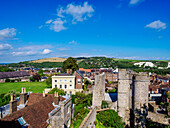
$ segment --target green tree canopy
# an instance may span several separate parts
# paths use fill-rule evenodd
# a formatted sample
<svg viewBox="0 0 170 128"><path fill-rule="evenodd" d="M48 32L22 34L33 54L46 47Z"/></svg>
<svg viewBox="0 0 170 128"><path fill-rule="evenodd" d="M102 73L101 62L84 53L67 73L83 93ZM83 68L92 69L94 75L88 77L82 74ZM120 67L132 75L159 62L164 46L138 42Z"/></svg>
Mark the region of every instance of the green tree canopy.
<svg viewBox="0 0 170 128"><path fill-rule="evenodd" d="M45 80L47 81L45 81L49 88L52 88L52 76L51 75Z"/></svg>
<svg viewBox="0 0 170 128"><path fill-rule="evenodd" d="M62 67L65 73L66 71L66 69L72 69L72 72L76 71L78 69L78 65L76 60L72 57L69 57L68 59L63 62L63 67Z"/></svg>
<svg viewBox="0 0 170 128"><path fill-rule="evenodd" d="M98 113L96 117L97 117L97 120L103 124L106 128L110 127L119 128L124 128L124 124L121 117L118 115L118 113L113 110L105 110L107 111L102 111Z"/></svg>
<svg viewBox="0 0 170 128"><path fill-rule="evenodd" d="M53 93L58 92L59 95L65 95L65 94L64 90L56 88L53 88L50 92L49 90L49 94L55 94Z"/></svg>

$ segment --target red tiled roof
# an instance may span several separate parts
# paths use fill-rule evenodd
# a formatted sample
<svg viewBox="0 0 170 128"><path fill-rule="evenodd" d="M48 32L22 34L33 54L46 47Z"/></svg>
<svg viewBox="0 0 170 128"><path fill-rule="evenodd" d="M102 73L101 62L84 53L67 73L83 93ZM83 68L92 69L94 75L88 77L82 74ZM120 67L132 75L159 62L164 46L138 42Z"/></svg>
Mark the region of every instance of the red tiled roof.
<svg viewBox="0 0 170 128"><path fill-rule="evenodd" d="M20 110L13 113L0 120L0 126L6 127L7 128L11 128L11 126L9 125L8 127L8 123L9 124L16 126L14 127L20 127L19 123L18 123L17 119L22 116L29 126L27 127L34 128L38 128L47 127L47 125L48 125L46 121L48 118L48 113L52 111L54 108L53 104L52 106L54 95L55 94L46 94L48 95L44 98L43 99L42 94L38 94L32 93L29 97L28 102L25 108L21 109ZM65 98L61 97L60 98L61 101L65 100ZM5 125L6 123L7 125Z"/></svg>

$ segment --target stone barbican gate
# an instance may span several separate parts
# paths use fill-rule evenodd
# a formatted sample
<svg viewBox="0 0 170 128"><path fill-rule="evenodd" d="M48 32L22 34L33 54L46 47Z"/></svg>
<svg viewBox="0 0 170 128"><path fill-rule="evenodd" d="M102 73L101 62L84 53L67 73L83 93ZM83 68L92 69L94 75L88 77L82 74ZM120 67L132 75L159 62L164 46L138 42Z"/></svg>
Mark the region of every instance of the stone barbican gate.
<svg viewBox="0 0 170 128"><path fill-rule="evenodd" d="M145 127L146 117L148 114L147 107L148 109L148 92L149 80L149 76L148 74L143 72L134 74L132 74L125 69L119 69L118 80L119 78L118 85L118 113L123 119L123 120L127 126L134 127Z"/></svg>

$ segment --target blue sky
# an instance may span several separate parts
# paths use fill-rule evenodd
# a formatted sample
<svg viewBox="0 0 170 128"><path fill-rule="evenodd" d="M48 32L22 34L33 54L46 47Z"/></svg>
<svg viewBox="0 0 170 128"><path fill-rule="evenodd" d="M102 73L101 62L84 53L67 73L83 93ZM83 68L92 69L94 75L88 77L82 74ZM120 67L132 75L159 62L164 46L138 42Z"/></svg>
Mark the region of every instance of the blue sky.
<svg viewBox="0 0 170 128"><path fill-rule="evenodd" d="M121 58L132 59L170 59L170 7L170 0L84 0L28 0L6 0L4 1L0 1L0 63L9 62L17 62L42 58L53 57L66 57L71 56L75 57L80 56L101 56Z"/></svg>

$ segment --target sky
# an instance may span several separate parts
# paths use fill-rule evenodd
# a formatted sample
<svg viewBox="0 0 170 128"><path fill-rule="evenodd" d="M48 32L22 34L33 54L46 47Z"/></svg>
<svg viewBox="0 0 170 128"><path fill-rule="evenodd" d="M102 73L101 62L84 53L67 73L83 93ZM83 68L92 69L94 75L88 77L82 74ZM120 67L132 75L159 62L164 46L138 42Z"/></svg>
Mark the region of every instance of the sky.
<svg viewBox="0 0 170 128"><path fill-rule="evenodd" d="M170 5L170 0L73 0L75 1L69 0L0 0L0 63L8 63L25 61L53 57L78 57L83 56L87 57L92 56L101 56L118 58L129 59L147 59L166 60L170 60Z"/></svg>

